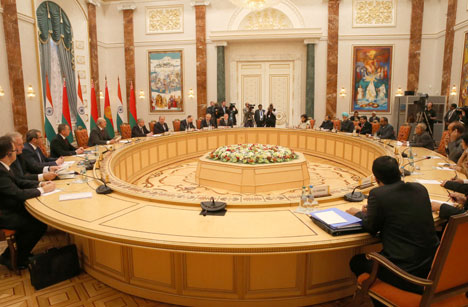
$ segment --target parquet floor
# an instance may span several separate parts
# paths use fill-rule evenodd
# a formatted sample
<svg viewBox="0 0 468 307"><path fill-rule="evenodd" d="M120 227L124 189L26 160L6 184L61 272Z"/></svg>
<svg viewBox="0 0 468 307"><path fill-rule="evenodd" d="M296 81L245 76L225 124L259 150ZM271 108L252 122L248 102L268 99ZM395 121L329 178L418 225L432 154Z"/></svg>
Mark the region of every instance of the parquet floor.
<svg viewBox="0 0 468 307"><path fill-rule="evenodd" d="M38 291L33 288L31 284L28 270L22 270L20 275L11 272L4 266L0 266L0 307L128 307L178 307L174 305L147 300L129 295L118 291L101 283L85 273L71 279ZM63 246L67 244L67 236L62 232L55 230L50 230L37 245L32 253L39 253L53 247ZM351 297L344 299L314 306L323 307L341 307L350 306ZM0 250L7 248L5 242L0 242ZM365 307L370 307L373 305L369 302Z"/></svg>

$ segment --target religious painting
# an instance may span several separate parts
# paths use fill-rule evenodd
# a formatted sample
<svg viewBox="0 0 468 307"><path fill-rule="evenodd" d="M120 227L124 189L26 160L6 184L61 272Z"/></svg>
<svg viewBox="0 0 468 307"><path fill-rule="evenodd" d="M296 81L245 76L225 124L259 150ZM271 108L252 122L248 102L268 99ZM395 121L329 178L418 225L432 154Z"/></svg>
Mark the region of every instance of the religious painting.
<svg viewBox="0 0 468 307"><path fill-rule="evenodd" d="M465 36L463 52L463 58L461 74L460 89L460 93L459 97L460 101L460 106L468 106L468 33L465 33Z"/></svg>
<svg viewBox="0 0 468 307"><path fill-rule="evenodd" d="M161 112L183 112L183 66L182 68L183 55L182 50L176 51L151 51L148 53L149 73L149 94L150 112L156 113Z"/></svg>
<svg viewBox="0 0 468 307"><path fill-rule="evenodd" d="M391 91L392 46L354 46L353 55L352 111L373 112L390 112L390 104L389 100Z"/></svg>

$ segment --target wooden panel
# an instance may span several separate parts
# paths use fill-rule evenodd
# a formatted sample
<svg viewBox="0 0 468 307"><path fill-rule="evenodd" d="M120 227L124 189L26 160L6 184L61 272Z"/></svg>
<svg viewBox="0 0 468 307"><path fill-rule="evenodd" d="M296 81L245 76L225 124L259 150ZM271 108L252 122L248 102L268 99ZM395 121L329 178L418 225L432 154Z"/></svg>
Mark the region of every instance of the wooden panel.
<svg viewBox="0 0 468 307"><path fill-rule="evenodd" d="M221 147L219 146L223 146L227 145L226 140L226 135L224 134L218 134L218 146Z"/></svg>
<svg viewBox="0 0 468 307"><path fill-rule="evenodd" d="M352 161L353 152L353 148L351 144L347 143L345 144L344 157L344 158L349 161Z"/></svg>
<svg viewBox="0 0 468 307"><path fill-rule="evenodd" d="M167 144L162 144L158 146L158 155L159 161L165 161L167 158Z"/></svg>
<svg viewBox="0 0 468 307"><path fill-rule="evenodd" d="M150 151L147 149L143 149L141 152L141 167L144 168L148 166L149 166L150 160Z"/></svg>
<svg viewBox="0 0 468 307"><path fill-rule="evenodd" d="M321 137L317 137L316 139L317 143L316 151L325 153L325 139Z"/></svg>
<svg viewBox="0 0 468 307"><path fill-rule="evenodd" d="M368 160L367 169L372 169L373 162L376 158L375 153L373 151L369 151L368 154Z"/></svg>
<svg viewBox="0 0 468 307"><path fill-rule="evenodd" d="M298 136L296 134L292 134L291 136L290 134L289 141L289 145L287 145L291 148L298 148Z"/></svg>
<svg viewBox="0 0 468 307"><path fill-rule="evenodd" d="M187 141L185 140L179 140L177 143L177 154L180 155L186 155L187 153Z"/></svg>
<svg viewBox="0 0 468 307"><path fill-rule="evenodd" d="M218 139L216 135L213 135L208 137L208 149L216 149L218 146Z"/></svg>
<svg viewBox="0 0 468 307"><path fill-rule="evenodd" d="M121 160L119 164L121 172L122 179L125 180L128 178L126 170L126 164L124 160Z"/></svg>
<svg viewBox="0 0 468 307"><path fill-rule="evenodd" d="M336 141L334 140L327 139L326 142L326 153L333 156L335 155L335 147Z"/></svg>
<svg viewBox="0 0 468 307"><path fill-rule="evenodd" d="M352 152L353 154L353 158L352 162L358 164L360 163L360 152L361 154L360 147L358 146L353 146Z"/></svg>
<svg viewBox="0 0 468 307"><path fill-rule="evenodd" d="M123 247L115 244L112 244L100 241L91 241L91 261L95 266L100 271L118 278L123 280L125 273L123 264L125 260L123 256Z"/></svg>
<svg viewBox="0 0 468 307"><path fill-rule="evenodd" d="M133 165L133 161L132 157L128 157L124 160L126 161L127 177L127 178L133 175L134 174Z"/></svg>
<svg viewBox="0 0 468 307"><path fill-rule="evenodd" d="M335 153L336 156L342 158L344 157L344 144L341 142L336 142Z"/></svg>
<svg viewBox="0 0 468 307"><path fill-rule="evenodd" d="M258 143L263 144L268 144L268 135L265 133L259 133L258 136Z"/></svg>
<svg viewBox="0 0 468 307"><path fill-rule="evenodd" d="M289 147L289 138L288 134L285 134L281 133L279 137L279 143L278 145L282 146Z"/></svg>
<svg viewBox="0 0 468 307"><path fill-rule="evenodd" d="M139 172L137 171L141 170L141 157L140 152L137 152L132 155L133 165L133 169L134 173Z"/></svg>
<svg viewBox="0 0 468 307"><path fill-rule="evenodd" d="M307 150L315 151L316 147L316 138L314 137L307 137Z"/></svg>
<svg viewBox="0 0 468 307"><path fill-rule="evenodd" d="M368 153L366 149L362 147L361 148L361 154L360 152L361 158L360 165L363 167L367 167L367 161Z"/></svg>
<svg viewBox="0 0 468 307"><path fill-rule="evenodd" d="M246 143L246 137L244 133L238 133L237 136L237 143L241 144Z"/></svg>
<svg viewBox="0 0 468 307"><path fill-rule="evenodd" d="M228 134L227 137L227 141L226 145L229 145L236 144L236 134Z"/></svg>
<svg viewBox="0 0 468 307"><path fill-rule="evenodd" d="M189 154L192 153L198 152L197 151L197 139L193 138L194 139L188 139L187 144L187 150Z"/></svg>
<svg viewBox="0 0 468 307"><path fill-rule="evenodd" d="M268 135L269 143L267 144L271 144L274 145L278 144L278 133L276 132L272 132Z"/></svg>
<svg viewBox="0 0 468 307"><path fill-rule="evenodd" d="M257 140L257 134L252 133L248 133L247 136L247 143L252 143L252 144L256 143L260 143Z"/></svg>
<svg viewBox="0 0 468 307"><path fill-rule="evenodd" d="M170 142L172 143L168 143L167 148L168 158L176 157L177 155L177 147L175 142Z"/></svg>
<svg viewBox="0 0 468 307"><path fill-rule="evenodd" d="M169 252L163 251L143 249L141 248L133 248L129 251L130 271L130 283L133 284L148 288L158 289L162 287L167 288L175 288L174 255Z"/></svg>
<svg viewBox="0 0 468 307"><path fill-rule="evenodd" d="M156 146L149 148L150 164L154 164L158 162L158 157L157 148Z"/></svg>
<svg viewBox="0 0 468 307"><path fill-rule="evenodd" d="M301 135L299 136L298 149L305 149L306 147L306 139L305 135Z"/></svg>
<svg viewBox="0 0 468 307"><path fill-rule="evenodd" d="M208 150L207 145L207 140L206 136L201 136L197 138L197 145L198 151L202 151L200 152L206 151Z"/></svg>

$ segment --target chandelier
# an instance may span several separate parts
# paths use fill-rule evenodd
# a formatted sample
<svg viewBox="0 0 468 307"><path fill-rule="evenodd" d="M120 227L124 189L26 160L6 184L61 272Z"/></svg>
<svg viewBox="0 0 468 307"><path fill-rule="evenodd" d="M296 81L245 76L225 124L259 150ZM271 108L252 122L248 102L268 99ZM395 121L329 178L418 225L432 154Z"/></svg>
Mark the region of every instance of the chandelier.
<svg viewBox="0 0 468 307"><path fill-rule="evenodd" d="M280 0L231 0L232 3L239 7L248 9L253 10L262 10L269 7L273 6L282 1Z"/></svg>

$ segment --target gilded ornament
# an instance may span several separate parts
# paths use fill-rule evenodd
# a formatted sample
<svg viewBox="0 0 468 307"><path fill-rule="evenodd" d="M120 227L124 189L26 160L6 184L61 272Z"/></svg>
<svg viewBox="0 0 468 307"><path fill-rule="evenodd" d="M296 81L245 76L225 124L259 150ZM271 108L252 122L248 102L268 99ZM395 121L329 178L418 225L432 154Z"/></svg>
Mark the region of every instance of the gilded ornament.
<svg viewBox="0 0 468 307"><path fill-rule="evenodd" d="M182 6L175 7L165 7L147 8L147 33L164 33L179 32L183 32L183 15Z"/></svg>
<svg viewBox="0 0 468 307"><path fill-rule="evenodd" d="M394 25L395 15L395 9L394 0L354 0L353 11L353 22L355 26L371 26Z"/></svg>

